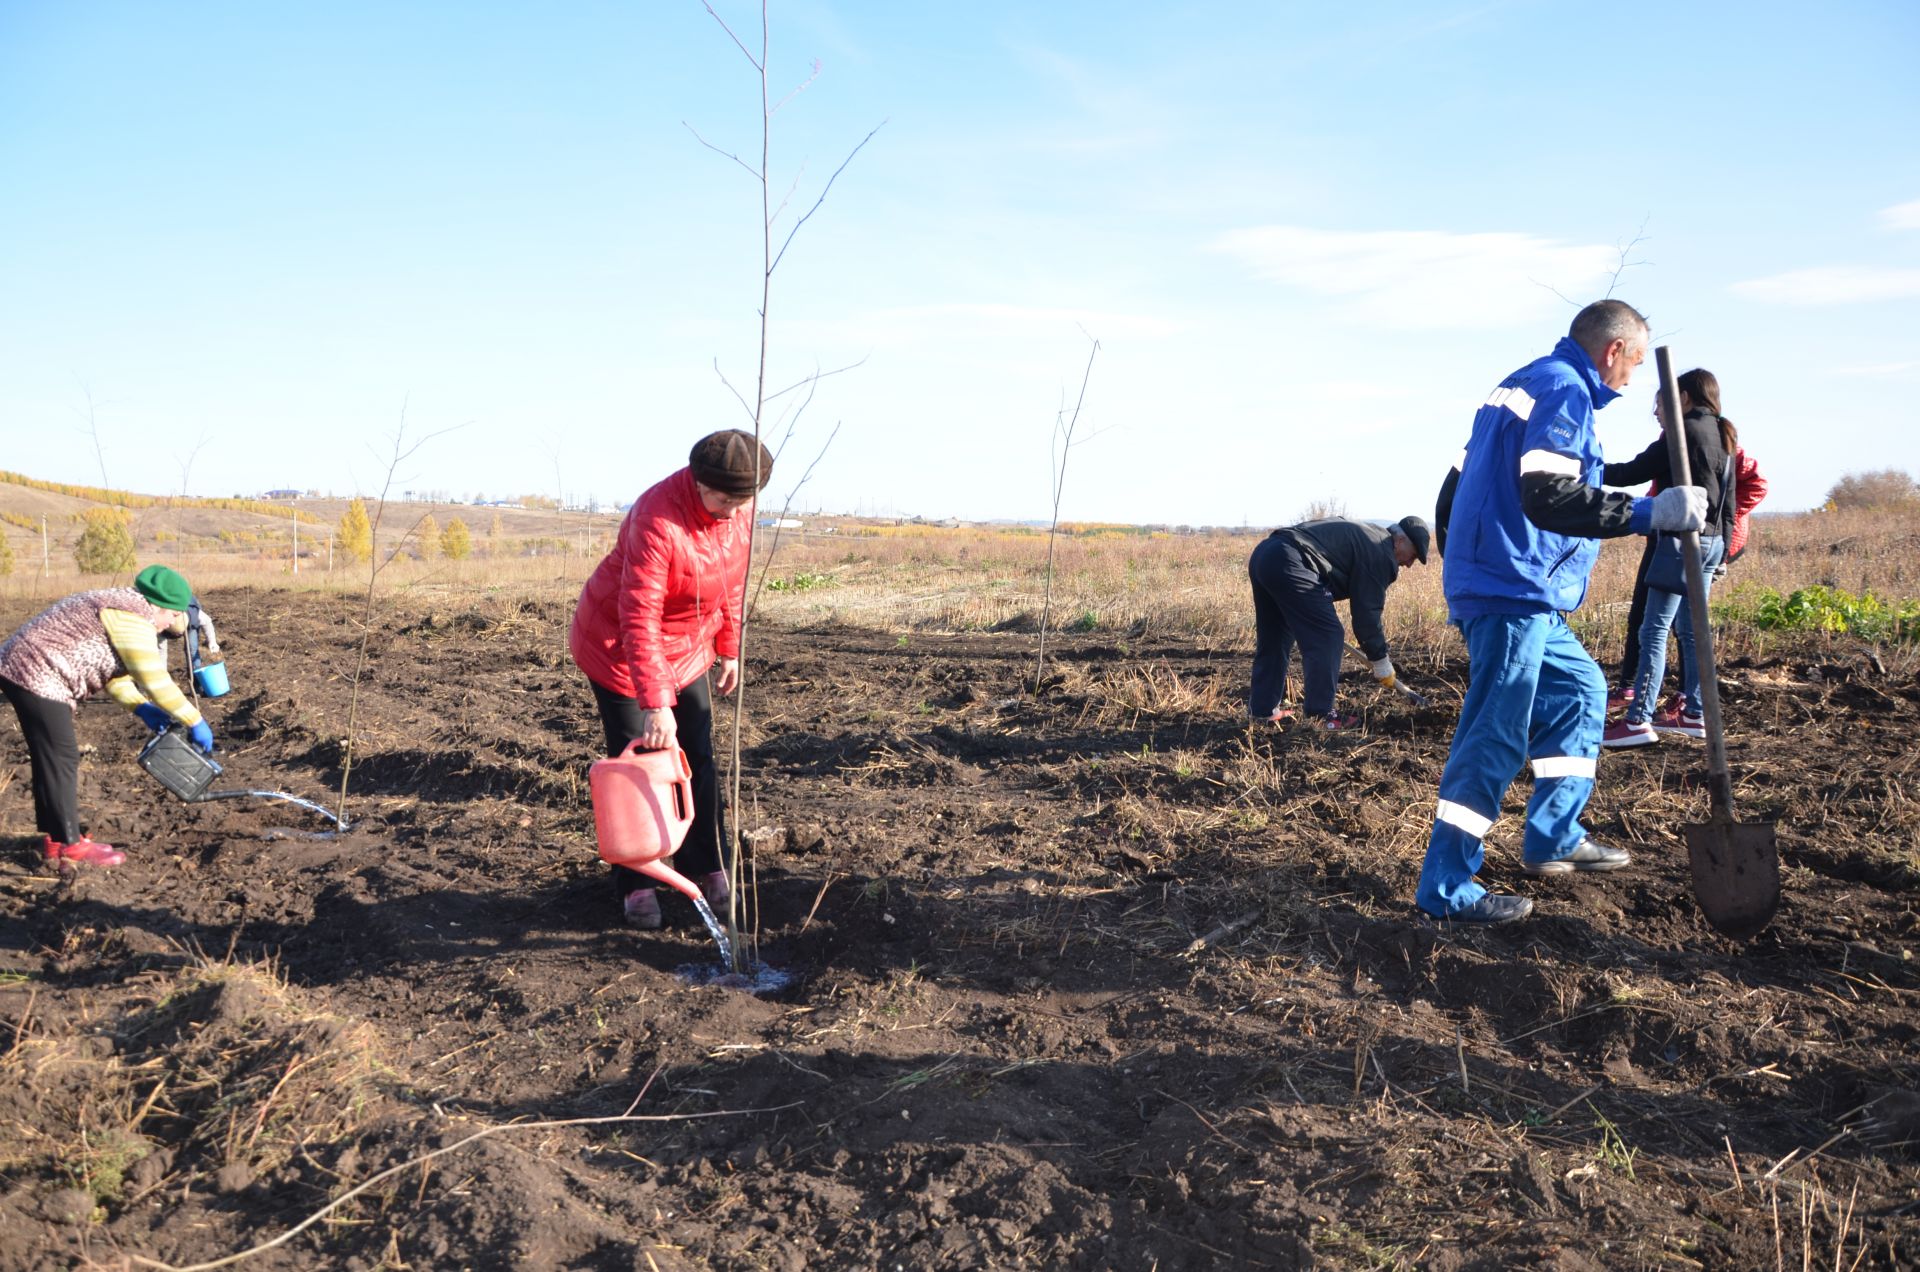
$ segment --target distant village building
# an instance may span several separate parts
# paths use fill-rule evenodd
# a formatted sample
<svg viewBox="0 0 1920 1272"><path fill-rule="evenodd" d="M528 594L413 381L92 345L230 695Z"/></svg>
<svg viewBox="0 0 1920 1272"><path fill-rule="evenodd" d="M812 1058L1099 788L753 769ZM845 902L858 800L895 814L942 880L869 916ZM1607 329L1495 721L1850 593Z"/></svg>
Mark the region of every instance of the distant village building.
<svg viewBox="0 0 1920 1272"><path fill-rule="evenodd" d="M764 528L801 528L803 524L802 520L790 518L763 517L757 520L757 526Z"/></svg>
<svg viewBox="0 0 1920 1272"><path fill-rule="evenodd" d="M303 495L299 489L276 489L265 492L264 498L268 500L297 500Z"/></svg>

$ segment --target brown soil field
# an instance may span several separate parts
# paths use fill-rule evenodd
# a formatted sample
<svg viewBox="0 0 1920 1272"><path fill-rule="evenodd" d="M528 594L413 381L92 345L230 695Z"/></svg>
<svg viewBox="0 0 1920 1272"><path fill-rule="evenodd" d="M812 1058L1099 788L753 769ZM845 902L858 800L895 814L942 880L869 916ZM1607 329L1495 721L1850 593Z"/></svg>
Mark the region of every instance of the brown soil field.
<svg viewBox="0 0 1920 1272"><path fill-rule="evenodd" d="M590 696L564 650L568 604L497 597L397 598L384 610L360 696L349 832L284 803L179 804L131 763L144 731L110 702L82 708L82 807L94 833L131 851L123 868L57 876L35 860L24 749L9 713L0 726L0 826L13 836L0 873L0 1268L199 1265L271 1240L390 1168L398 1168L241 1268L447 1268L1897 1268L1920 1264L1920 801L1920 682L1907 661L1836 639L1739 655L1723 671L1741 816L1778 819L1786 897L1774 925L1744 946L1708 930L1691 897L1680 823L1705 817L1703 748L1671 743L1605 759L1588 824L1636 854L1631 871L1568 882L1523 877L1511 816L1494 833L1485 878L1538 900L1533 921L1497 931L1455 930L1419 917L1410 902L1465 669L1457 639L1405 668L1437 705L1415 710L1350 679L1366 729L1336 738L1246 725L1244 647L1104 632L1063 637L1035 694L1033 636L761 627L751 636L742 765L761 958L797 979L771 997L687 981L713 955L691 910L671 898L664 932L625 930L594 846L585 779L600 739ZM261 588L211 594L236 690L209 708L234 783L320 798L339 785L359 608L349 597ZM0 631L38 606L0 601Z"/></svg>

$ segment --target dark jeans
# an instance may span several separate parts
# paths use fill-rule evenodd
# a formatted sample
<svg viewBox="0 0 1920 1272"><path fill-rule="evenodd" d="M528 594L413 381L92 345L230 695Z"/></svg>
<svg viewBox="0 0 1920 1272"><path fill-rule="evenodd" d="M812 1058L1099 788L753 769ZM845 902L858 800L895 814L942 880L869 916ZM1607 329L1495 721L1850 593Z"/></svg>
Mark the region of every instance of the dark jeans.
<svg viewBox="0 0 1920 1272"><path fill-rule="evenodd" d="M719 797L718 772L713 749L712 710L709 677L705 675L680 691L674 710L678 745L685 751L691 768L694 817L685 840L673 859L676 870L696 880L702 875L729 868ZM642 708L635 698L622 696L590 680L605 732L608 756L619 756L643 731ZM634 889L656 887L655 880L623 866L613 866L613 880L621 898Z"/></svg>
<svg viewBox="0 0 1920 1272"><path fill-rule="evenodd" d="M1641 647L1640 631L1643 626L1648 596L1646 578L1660 536L1654 534L1645 537L1645 546L1637 569L1627 621L1625 647L1622 658L1620 674L1615 682L1620 687L1632 686L1638 677Z"/></svg>
<svg viewBox="0 0 1920 1272"><path fill-rule="evenodd" d="M1310 715L1326 715L1333 709L1345 632L1323 578L1289 539L1268 537L1254 549L1248 565L1257 627L1248 714L1255 718L1266 718L1284 697L1288 665L1294 645L1299 645L1303 667L1303 710Z"/></svg>
<svg viewBox="0 0 1920 1272"><path fill-rule="evenodd" d="M32 790L37 829L57 842L70 845L82 835L77 818L77 783L79 756L72 704L38 696L4 678L0 678L0 689L15 710L29 752Z"/></svg>

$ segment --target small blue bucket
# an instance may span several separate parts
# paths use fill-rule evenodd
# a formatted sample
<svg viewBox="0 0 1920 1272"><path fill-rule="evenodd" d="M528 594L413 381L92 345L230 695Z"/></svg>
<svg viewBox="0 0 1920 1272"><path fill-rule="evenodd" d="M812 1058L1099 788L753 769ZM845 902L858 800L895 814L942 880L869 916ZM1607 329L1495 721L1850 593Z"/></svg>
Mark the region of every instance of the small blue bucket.
<svg viewBox="0 0 1920 1272"><path fill-rule="evenodd" d="M195 670L193 674L196 687L200 693L208 697L220 697L229 692L229 681L223 662L202 665Z"/></svg>

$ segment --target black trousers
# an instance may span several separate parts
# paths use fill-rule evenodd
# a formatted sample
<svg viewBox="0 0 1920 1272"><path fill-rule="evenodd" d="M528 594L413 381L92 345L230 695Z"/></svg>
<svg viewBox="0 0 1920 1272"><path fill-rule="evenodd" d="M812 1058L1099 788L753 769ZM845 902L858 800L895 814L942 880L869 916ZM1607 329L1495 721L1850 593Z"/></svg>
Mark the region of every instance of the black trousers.
<svg viewBox="0 0 1920 1272"><path fill-rule="evenodd" d="M713 749L712 709L709 676L705 675L680 691L674 710L678 745L685 751L691 768L694 817L685 840L673 859L675 868L691 878L730 868L720 806L718 772ZM623 696L590 680L602 721L609 756L618 756L643 732L642 709L636 698ZM615 866L612 875L620 897L635 889L656 887L655 880L625 867Z"/></svg>
<svg viewBox="0 0 1920 1272"><path fill-rule="evenodd" d="M40 697L1 677L0 688L16 713L29 751L32 792L38 830L61 844L71 844L81 837L77 811L77 789L79 754L71 703Z"/></svg>
<svg viewBox="0 0 1920 1272"><path fill-rule="evenodd" d="M1287 538L1268 537L1255 548L1248 563L1257 626L1248 713L1255 719L1268 717L1285 694L1288 665L1294 645L1299 644L1303 667L1303 710L1310 715L1326 715L1333 710L1345 633L1331 594L1319 572Z"/></svg>
<svg viewBox="0 0 1920 1272"><path fill-rule="evenodd" d="M1643 554L1637 569L1627 623L1625 645L1619 677L1615 683L1623 688L1634 685L1638 673L1641 649L1640 630L1643 624L1648 597L1647 576L1659 538L1656 533L1646 536Z"/></svg>

